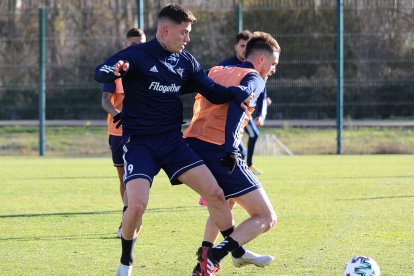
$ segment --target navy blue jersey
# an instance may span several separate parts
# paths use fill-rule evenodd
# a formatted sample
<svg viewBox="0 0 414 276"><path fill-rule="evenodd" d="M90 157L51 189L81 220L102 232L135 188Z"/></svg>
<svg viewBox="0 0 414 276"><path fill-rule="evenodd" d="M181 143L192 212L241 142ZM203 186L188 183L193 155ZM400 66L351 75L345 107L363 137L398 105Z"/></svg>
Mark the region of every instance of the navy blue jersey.
<svg viewBox="0 0 414 276"><path fill-rule="evenodd" d="M104 83L102 86L102 92L110 93L114 93L116 89L115 84L114 82L110 83Z"/></svg>
<svg viewBox="0 0 414 276"><path fill-rule="evenodd" d="M242 63L242 61L241 61L236 57L238 56L235 56L228 58L221 61L218 65L222 66L226 66L237 65Z"/></svg>
<svg viewBox="0 0 414 276"><path fill-rule="evenodd" d="M229 106L227 112L226 126L225 131L225 152L234 154L238 152L238 148L241 141L240 133L240 129L246 115L245 114L244 110L242 110L238 104L233 101L229 103ZM265 83L262 77L257 73L248 73L241 81L241 85L245 87L252 91L255 95L254 99L251 101L250 106L255 107L258 99L262 93L265 87ZM255 69L252 63L248 61L244 61L242 64L238 64L237 67L248 68Z"/></svg>
<svg viewBox="0 0 414 276"><path fill-rule="evenodd" d="M205 73L195 58L188 52L172 53L164 49L157 40L153 38L150 42L133 45L117 53L109 58L95 69L95 78L98 82L107 83L113 82L117 78L113 73L115 63L121 60L129 62L129 69L121 75L125 96L122 112L123 132L124 136L140 135L153 135L180 129L183 122L183 107L179 95L196 91L200 93L213 103L223 103L234 99L240 103L246 99L251 92L245 87L224 87L213 82Z"/></svg>
<svg viewBox="0 0 414 276"><path fill-rule="evenodd" d="M262 116L265 120L267 113L267 104L264 104L266 100L267 96L267 92L265 87L264 90L265 91L255 96L259 96L254 100L255 104L257 101L256 110L256 116ZM240 64L244 63L238 59L236 55L232 57L228 58L221 61L218 65L223 66L233 66L240 65L241 68L242 66Z"/></svg>

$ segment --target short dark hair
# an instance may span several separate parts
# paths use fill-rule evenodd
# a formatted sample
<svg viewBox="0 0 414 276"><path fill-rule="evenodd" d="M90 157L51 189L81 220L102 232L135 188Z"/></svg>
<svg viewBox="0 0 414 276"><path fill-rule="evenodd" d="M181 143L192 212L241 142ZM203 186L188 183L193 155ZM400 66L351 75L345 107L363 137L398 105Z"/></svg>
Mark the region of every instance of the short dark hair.
<svg viewBox="0 0 414 276"><path fill-rule="evenodd" d="M160 11L158 17L158 19L165 18L167 18L173 21L178 24L185 22L196 23L197 19L190 10L189 10L179 4L171 3L163 7Z"/></svg>
<svg viewBox="0 0 414 276"><path fill-rule="evenodd" d="M131 28L133 29L130 29L127 33L126 37L128 38L133 37L140 37L144 35L144 31L141 29L135 28Z"/></svg>
<svg viewBox="0 0 414 276"><path fill-rule="evenodd" d="M281 49L278 43L270 34L263 32L254 32L252 37L251 37L247 43L246 48L246 54L245 52L246 59L253 51L258 50L264 50L270 53L276 52L280 53Z"/></svg>
<svg viewBox="0 0 414 276"><path fill-rule="evenodd" d="M249 40L252 36L253 35L251 31L247 30L243 30L237 34L236 37L236 44L241 40Z"/></svg>

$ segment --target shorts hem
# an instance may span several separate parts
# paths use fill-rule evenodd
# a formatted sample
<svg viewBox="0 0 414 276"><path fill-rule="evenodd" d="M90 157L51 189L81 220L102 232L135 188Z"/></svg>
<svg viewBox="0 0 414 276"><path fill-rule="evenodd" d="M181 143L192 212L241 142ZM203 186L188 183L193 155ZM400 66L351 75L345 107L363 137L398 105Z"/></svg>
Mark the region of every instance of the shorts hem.
<svg viewBox="0 0 414 276"><path fill-rule="evenodd" d="M231 195L226 195L225 193L225 199L234 198L236 198L246 194L260 188L262 188L262 185L255 185L257 186L253 186L238 192L230 194Z"/></svg>
<svg viewBox="0 0 414 276"><path fill-rule="evenodd" d="M176 185L183 184L183 182L179 181L178 178L180 176L187 171L191 169L199 166L205 164L204 161L200 160L196 162L186 166L176 171L170 179L170 183L173 185Z"/></svg>
<svg viewBox="0 0 414 276"><path fill-rule="evenodd" d="M124 180L124 185L126 186L129 181L136 179L145 179L149 181L150 182L150 186L152 186L152 181L151 177L147 176L149 175L141 174L135 174L130 176Z"/></svg>

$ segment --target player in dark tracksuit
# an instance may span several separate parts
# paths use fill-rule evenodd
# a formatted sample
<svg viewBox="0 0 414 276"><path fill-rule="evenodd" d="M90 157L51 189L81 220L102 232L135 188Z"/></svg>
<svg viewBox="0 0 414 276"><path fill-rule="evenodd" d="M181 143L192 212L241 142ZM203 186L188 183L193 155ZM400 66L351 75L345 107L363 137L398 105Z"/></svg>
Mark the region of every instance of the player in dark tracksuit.
<svg viewBox="0 0 414 276"><path fill-rule="evenodd" d="M194 114L190 125L184 134L190 146L205 162L222 188L226 197L240 204L251 217L240 224L244 226L248 224L250 233L246 233L238 241L250 241L258 235L268 230L276 224L276 215L266 194L259 181L237 152L243 130L254 110L255 98L249 103L249 109L244 111L232 102L220 105L215 105L211 103L201 95L196 95L196 101L193 108ZM210 69L209 76L215 81L226 86L242 84L254 92L256 98L263 91L266 79L274 73L279 60L280 48L276 40L269 34L256 31L246 45L246 60L241 64L231 67L216 66ZM257 266L266 266L273 260L273 256L262 256L246 250L241 247L237 248L232 247L233 265L238 267L249 264L253 264ZM212 260L220 261L224 255L216 251L216 247L210 248L214 243L218 233L212 221L208 219L202 245L199 251L199 256L203 256L208 252L212 251ZM193 271L193 276L203 275L203 257L199 257L199 261ZM234 166L229 170L223 167L219 160L224 160L230 155L234 161ZM227 245L222 242L218 247ZM258 223L259 217L262 222ZM263 228L263 224L268 226Z"/></svg>
<svg viewBox="0 0 414 276"><path fill-rule="evenodd" d="M123 128L125 171L124 181L128 198L128 207L123 218L121 263L118 268L117 275L131 275L133 261L133 249L142 224L142 218L148 202L150 188L154 177L162 168L167 174L172 184L185 183L205 198L209 203L209 211L215 222L233 246L240 244L232 237L243 231L233 227L232 216L222 191L211 173L200 158L190 149L182 137L181 128L183 121L183 107L179 96L187 92L199 91L212 103L222 103L234 100L242 104L252 92L240 86L224 87L213 82L203 71L196 59L183 48L190 40L191 24L197 20L190 11L177 4L168 4L159 12L156 38L146 43L135 45L118 52L96 68L94 77L98 82L107 83L113 82L118 77L122 78L125 96L123 106L121 120ZM225 247L216 250L226 250Z"/></svg>
<svg viewBox="0 0 414 276"><path fill-rule="evenodd" d="M252 116L245 128L245 129L249 137L247 145L247 152L242 142L239 146L242 156L246 156L246 162L249 168L256 174L260 174L263 172L255 167L252 161L256 142L260 134L258 127L256 125L255 121ZM261 117L264 122L267 112L267 92L265 87L264 90L257 99L256 112L256 118ZM219 65L224 66L233 66L243 63L235 55L234 57L226 59L220 62Z"/></svg>

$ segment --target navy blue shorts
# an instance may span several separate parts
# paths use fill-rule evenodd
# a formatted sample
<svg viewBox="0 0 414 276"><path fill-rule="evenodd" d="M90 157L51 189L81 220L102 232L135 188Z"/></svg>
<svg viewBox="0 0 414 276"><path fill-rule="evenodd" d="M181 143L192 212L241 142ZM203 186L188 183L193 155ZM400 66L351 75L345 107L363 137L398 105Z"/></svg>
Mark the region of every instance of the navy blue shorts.
<svg viewBox="0 0 414 276"><path fill-rule="evenodd" d="M162 169L165 171L173 185L182 184L177 178L187 171L204 163L189 147L182 137L182 133L178 131L174 131L156 136L133 136L128 138L124 147L124 156L125 166L124 183L126 184L131 180L139 178L147 179L152 184L155 175Z"/></svg>
<svg viewBox="0 0 414 276"><path fill-rule="evenodd" d="M112 153L112 157L113 163L115 167L122 167L124 166L123 153L123 145L124 145L123 141L122 136L119 136L109 135L109 146Z"/></svg>
<svg viewBox="0 0 414 276"><path fill-rule="evenodd" d="M228 169L221 164L220 161L225 155L224 146L219 146L193 138L186 139L187 142L197 155L201 157L216 179L223 191L226 199L238 197L262 187L261 183L258 179L247 166L246 162L242 159L238 158L234 171L230 174L228 173Z"/></svg>

